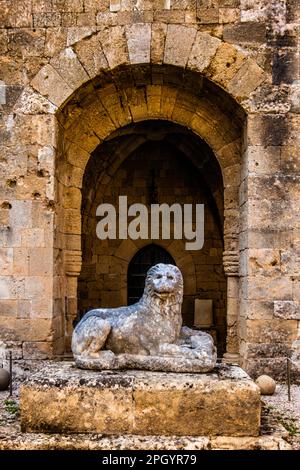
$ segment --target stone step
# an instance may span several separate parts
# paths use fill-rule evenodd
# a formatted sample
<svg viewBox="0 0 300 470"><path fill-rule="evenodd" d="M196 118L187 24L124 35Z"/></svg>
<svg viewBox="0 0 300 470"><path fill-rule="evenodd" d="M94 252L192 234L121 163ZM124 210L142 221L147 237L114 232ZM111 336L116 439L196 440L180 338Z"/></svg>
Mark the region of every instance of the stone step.
<svg viewBox="0 0 300 470"><path fill-rule="evenodd" d="M196 374L135 371L101 371L79 370L70 362L62 362L48 365L32 376L22 385L20 393L21 425L23 432L63 433L97 433L109 435L117 434L183 436L259 436L261 406L259 389L244 371L238 367L219 364L213 372L205 374Z"/></svg>
<svg viewBox="0 0 300 470"><path fill-rule="evenodd" d="M280 434L266 435L256 437L242 436L244 437L222 436L150 436L127 435L119 436L113 435L109 436L94 434L46 434L24 433L18 432L8 433L7 427L2 431L0 426L0 450L100 450L104 451L113 450L124 450L128 451L133 450L196 450L292 450L292 448Z"/></svg>

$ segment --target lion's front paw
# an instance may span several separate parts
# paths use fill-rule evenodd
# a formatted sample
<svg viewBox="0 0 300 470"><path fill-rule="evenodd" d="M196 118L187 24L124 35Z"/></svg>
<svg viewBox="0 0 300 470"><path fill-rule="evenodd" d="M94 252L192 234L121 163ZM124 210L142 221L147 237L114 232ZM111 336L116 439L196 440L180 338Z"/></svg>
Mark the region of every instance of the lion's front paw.
<svg viewBox="0 0 300 470"><path fill-rule="evenodd" d="M99 358L101 353L101 351L97 351L99 352L91 352L87 354L88 357L95 358Z"/></svg>

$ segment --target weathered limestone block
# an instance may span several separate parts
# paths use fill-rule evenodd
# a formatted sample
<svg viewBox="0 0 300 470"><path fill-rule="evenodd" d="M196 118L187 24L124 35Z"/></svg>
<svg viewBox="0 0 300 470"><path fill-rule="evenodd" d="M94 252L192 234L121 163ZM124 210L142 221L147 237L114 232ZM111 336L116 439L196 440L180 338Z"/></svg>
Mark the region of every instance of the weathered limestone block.
<svg viewBox="0 0 300 470"><path fill-rule="evenodd" d="M48 115L44 114L39 115L16 115L11 123L12 125L12 133L13 137L16 141L20 140L23 146L28 145L33 145L38 144L45 147L47 145L55 147L56 145L56 118L51 114Z"/></svg>
<svg viewBox="0 0 300 470"><path fill-rule="evenodd" d="M24 293L25 285L24 278L19 276L9 276L5 275L7 276L1 276L0 279L0 299L6 300L13 299L17 299L24 298Z"/></svg>
<svg viewBox="0 0 300 470"><path fill-rule="evenodd" d="M226 43L221 43L215 55L210 64L208 71L208 76L210 76L213 81L223 86L227 87L228 84L233 78L241 67L245 59L242 53L238 52L236 48Z"/></svg>
<svg viewBox="0 0 300 470"><path fill-rule="evenodd" d="M178 25L173 25L169 24L168 27L166 39L164 59L164 63L169 64L185 67L195 38L196 32L195 28L189 28L184 26Z"/></svg>
<svg viewBox="0 0 300 470"><path fill-rule="evenodd" d="M283 342L269 343L254 343L248 344L243 348L242 353L247 355L248 358L254 358L258 359L263 358L272 358L281 357L286 356L284 357L289 357L291 353L291 345Z"/></svg>
<svg viewBox="0 0 300 470"><path fill-rule="evenodd" d="M84 169L86 165L89 158L90 154L78 146L78 145L71 143L68 142L66 146L66 151L68 162L77 167Z"/></svg>
<svg viewBox="0 0 300 470"><path fill-rule="evenodd" d="M291 138L292 125L289 129L289 123L285 114L277 114L249 114L247 123L248 127L247 135L249 140L250 145L267 147L268 146L279 146L288 143L288 137ZM297 140L296 134L291 144L295 145ZM273 131L276 127L276 132Z"/></svg>
<svg viewBox="0 0 300 470"><path fill-rule="evenodd" d="M256 0L241 0L240 6L241 8L241 22L256 22L263 21L267 13L266 6L267 2L264 0L260 0L259 2Z"/></svg>
<svg viewBox="0 0 300 470"><path fill-rule="evenodd" d="M281 252L281 266L282 274L285 275L294 276L298 277L300 274L300 252L299 241L296 230L297 220L295 220L295 229L293 233L294 235L293 245L289 247L291 249L283 250Z"/></svg>
<svg viewBox="0 0 300 470"><path fill-rule="evenodd" d="M109 115L105 108L101 105L100 101L95 101L89 108L89 113L83 114L83 120L85 116L85 121L98 137L100 139L105 139L109 134L113 132L116 128L109 116Z"/></svg>
<svg viewBox="0 0 300 470"><path fill-rule="evenodd" d="M223 35L226 42L235 44L252 43L263 44L266 40L266 24L257 22L246 22L241 24L235 25L228 25L224 27L224 31Z"/></svg>
<svg viewBox="0 0 300 470"><path fill-rule="evenodd" d="M219 8L219 22L222 24L230 23L234 23L238 21L240 17L240 9L238 8ZM237 2L236 7L238 4Z"/></svg>
<svg viewBox="0 0 300 470"><path fill-rule="evenodd" d="M13 300L7 299L0 299L0 315L3 317L12 317L17 315L17 312L18 300L14 299ZM0 290L1 288L1 280L0 282ZM0 294L1 296L1 291Z"/></svg>
<svg viewBox="0 0 300 470"><path fill-rule="evenodd" d="M12 275L13 273L13 248L0 248L0 275Z"/></svg>
<svg viewBox="0 0 300 470"><path fill-rule="evenodd" d="M121 0L110 0L110 11L112 12L116 12L121 10Z"/></svg>
<svg viewBox="0 0 300 470"><path fill-rule="evenodd" d="M286 300L288 301L275 301L274 304L274 317L281 318L287 320L289 319L294 320L300 320L300 307L299 302L292 301Z"/></svg>
<svg viewBox="0 0 300 470"><path fill-rule="evenodd" d="M76 89L86 82L89 78L89 77L79 61L76 54L70 46L58 55L51 59L50 63L57 71L62 78L66 81L68 85L72 90Z"/></svg>
<svg viewBox="0 0 300 470"><path fill-rule="evenodd" d="M220 436L211 439L210 448L213 450L249 450L290 450L293 448L285 440L278 436L261 436L255 439L246 437L234 437L236 438Z"/></svg>
<svg viewBox="0 0 300 470"><path fill-rule="evenodd" d="M182 123L182 125L185 125L191 121L195 113L197 105L189 93L184 92L186 91L178 90L177 96L175 104L172 115L172 120L179 123Z"/></svg>
<svg viewBox="0 0 300 470"><path fill-rule="evenodd" d="M63 207L67 209L76 209L80 207L81 205L82 196L81 192L79 188L70 187L66 189L63 202Z"/></svg>
<svg viewBox="0 0 300 470"><path fill-rule="evenodd" d="M130 26L126 26L126 34L130 61L132 64L149 63L150 61L150 52L151 30L151 24L135 24Z"/></svg>
<svg viewBox="0 0 300 470"><path fill-rule="evenodd" d="M145 94L145 88L141 87L139 88L132 88L128 90L126 90L127 100L128 98L128 104L133 121L138 121L143 119L147 116L148 112L147 104Z"/></svg>
<svg viewBox="0 0 300 470"><path fill-rule="evenodd" d="M127 44L125 34L125 28L120 26L116 26L109 29L101 30L99 33L99 37L101 41L102 48L110 68L113 68L117 66L122 64L126 64L130 63L127 50Z"/></svg>
<svg viewBox="0 0 300 470"><path fill-rule="evenodd" d="M96 32L96 27L75 27L71 28L68 28L67 35L67 46L71 46L76 43L81 41L83 39L92 36L92 34Z"/></svg>
<svg viewBox="0 0 300 470"><path fill-rule="evenodd" d="M79 43L74 46L76 53L80 61L91 78L96 77L102 70L107 68L108 64L106 58L104 54L101 46L99 34L96 34L89 38L84 41L80 41Z"/></svg>
<svg viewBox="0 0 300 470"><path fill-rule="evenodd" d="M274 303L270 301L265 301L245 300L241 299L240 302L240 315L249 319L261 319L272 320L274 311Z"/></svg>
<svg viewBox="0 0 300 470"><path fill-rule="evenodd" d="M26 359L32 360L33 359L47 359L52 357L53 355L53 346L51 342L39 341L35 341L33 342L24 342L23 345L23 358Z"/></svg>
<svg viewBox="0 0 300 470"><path fill-rule="evenodd" d="M249 194L249 198L254 199L268 199L277 202L287 199L297 201L300 197L300 177L297 175L286 175L283 174L279 175L274 175L258 176L252 175L246 180L247 184L246 188Z"/></svg>
<svg viewBox="0 0 300 470"><path fill-rule="evenodd" d="M197 0L197 4L196 2L197 8L197 18L201 25L202 24L209 24L218 23L219 21L219 2L209 2L201 0Z"/></svg>
<svg viewBox="0 0 300 470"><path fill-rule="evenodd" d="M12 341L23 341L27 342L44 341L51 341L52 329L52 319L44 319L36 318L32 319L22 318L15 318L10 316L2 319L6 321L4 321L1 327L1 339L6 342L7 340Z"/></svg>
<svg viewBox="0 0 300 470"><path fill-rule="evenodd" d="M1 31L0 32L0 52L1 54L5 54L7 52L8 48L8 37L7 30L3 30Z"/></svg>
<svg viewBox="0 0 300 470"><path fill-rule="evenodd" d="M280 154L283 150L279 147L275 146L268 147L264 146L260 146L249 146L245 154L245 162L246 166L245 171L257 176L264 175L271 175L280 171Z"/></svg>
<svg viewBox="0 0 300 470"><path fill-rule="evenodd" d="M3 1L1 7L1 23L4 19L4 26L10 27L27 28L31 28L32 26L31 0L24 0L24 2Z"/></svg>
<svg viewBox="0 0 300 470"><path fill-rule="evenodd" d="M9 41L8 43L10 54L15 57L21 57L25 60L30 57L39 57L43 56L45 43L45 30L39 29L29 30L31 29L20 29L14 28L8 30L8 37Z"/></svg>
<svg viewBox="0 0 300 470"><path fill-rule="evenodd" d="M54 434L50 436L42 433L37 434L29 433L25 434L21 432L10 432L6 427L1 433L0 450L104 450L109 451L112 449L127 450L180 450L185 449L190 451L205 450L292 450L292 446L282 437L276 434L270 436L266 435L255 437L225 437L221 436L217 437L189 436L140 436L136 435L110 436L83 434Z"/></svg>
<svg viewBox="0 0 300 470"><path fill-rule="evenodd" d="M89 152L95 149L101 142L99 138L91 128L90 123L85 120L80 120L80 122L76 122L68 129L67 136L67 140L70 140L76 144L81 148ZM84 171L81 168L79 169ZM99 105L100 108L100 102ZM101 131L101 126L100 129Z"/></svg>
<svg viewBox="0 0 300 470"><path fill-rule="evenodd" d="M53 273L53 250L51 247L45 248L47 247L35 247L29 249L29 272L30 276L51 276Z"/></svg>
<svg viewBox="0 0 300 470"><path fill-rule="evenodd" d="M50 64L48 64L41 69L39 73L35 76L31 83L32 87L43 95L47 98L54 104L59 107L72 93L72 90L66 82Z"/></svg>
<svg viewBox="0 0 300 470"><path fill-rule="evenodd" d="M263 82L264 78L264 73L263 69L258 66L252 59L245 60L245 62L233 78L228 84L228 91L234 96L238 99L242 99L247 97Z"/></svg>
<svg viewBox="0 0 300 470"><path fill-rule="evenodd" d="M122 98L118 92L115 85L111 85L97 91L99 98L105 109L106 109L111 120L116 127L116 128L125 126L132 121L132 117L127 104Z"/></svg>
<svg viewBox="0 0 300 470"><path fill-rule="evenodd" d="M14 275L21 276L28 276L29 274L29 251L27 248L27 233L23 238L23 233L22 236L22 240L24 240L24 244L23 247L15 247L13 251L13 269ZM31 231L30 228L29 231Z"/></svg>
<svg viewBox="0 0 300 470"><path fill-rule="evenodd" d="M266 299L283 300L292 300L293 284L292 280L288 277L284 277L277 274L272 276L266 276L259 274L254 275L256 276L248 276L248 286L245 285L245 298L252 300L258 300L265 301Z"/></svg>
<svg viewBox="0 0 300 470"><path fill-rule="evenodd" d="M246 336L249 343L287 343L296 340L297 336L297 320L291 320L285 321L279 318L271 320L247 320L245 327L247 328ZM241 333L243 337L243 332L241 332Z"/></svg>
<svg viewBox="0 0 300 470"><path fill-rule="evenodd" d="M46 30L45 49L44 53L46 57L53 57L57 54L67 46L67 38L68 32L67 28L61 27L55 28L49 28Z"/></svg>
<svg viewBox="0 0 300 470"><path fill-rule="evenodd" d="M43 12L39 13L34 13L33 16L33 26L36 28L45 28L60 27L62 24L62 14L59 12Z"/></svg>
<svg viewBox="0 0 300 470"><path fill-rule="evenodd" d="M32 0L32 12L35 13L45 12L49 12L53 10L52 5L52 1L50 0Z"/></svg>
<svg viewBox="0 0 300 470"><path fill-rule="evenodd" d="M14 112L18 114L53 114L57 111L57 107L51 102L44 97L37 93L35 91L28 87L21 95L17 101L14 107Z"/></svg>
<svg viewBox="0 0 300 470"><path fill-rule="evenodd" d="M290 89L286 86L276 85L271 84L269 79L266 74L266 81L256 90L252 93L248 100L244 104L246 110L250 113L285 113L289 112L293 107L293 96L289 94ZM297 110L292 110L297 113Z"/></svg>
<svg viewBox="0 0 300 470"><path fill-rule="evenodd" d="M189 374L159 373L137 371L127 372L102 372L84 371L74 368L73 363L51 363L33 376L21 388L21 416L22 430L29 432L60 432L73 433L77 432L92 433L115 434L217 436L258 436L260 421L260 396L259 389L249 377L239 367L219 365L212 374Z"/></svg>
<svg viewBox="0 0 300 470"><path fill-rule="evenodd" d="M38 318L51 319L53 316L53 303L48 299L44 297L39 297L41 298L35 298L31 300L31 312L30 317L33 318ZM19 303L20 305L20 300Z"/></svg>
<svg viewBox="0 0 300 470"><path fill-rule="evenodd" d="M240 273L242 276L251 275L249 276L262 275L268 277L277 276L280 271L280 251L272 249L254 249L250 248L243 251L240 258Z"/></svg>
<svg viewBox="0 0 300 470"><path fill-rule="evenodd" d="M152 25L151 44L151 62L154 64L161 64L163 61L164 54L165 42L167 31L167 25L163 23L153 23Z"/></svg>
<svg viewBox="0 0 300 470"><path fill-rule="evenodd" d="M218 48L221 43L220 39L212 36L210 34L198 32L195 39L189 58L187 65L188 68L201 72L202 71L209 66L211 60L215 54Z"/></svg>
<svg viewBox="0 0 300 470"><path fill-rule="evenodd" d="M41 291L43 294L46 298L50 298L52 291L52 282L49 281L52 280L52 276L27 276L25 279L25 298L32 300L35 299L39 299L41 296Z"/></svg>

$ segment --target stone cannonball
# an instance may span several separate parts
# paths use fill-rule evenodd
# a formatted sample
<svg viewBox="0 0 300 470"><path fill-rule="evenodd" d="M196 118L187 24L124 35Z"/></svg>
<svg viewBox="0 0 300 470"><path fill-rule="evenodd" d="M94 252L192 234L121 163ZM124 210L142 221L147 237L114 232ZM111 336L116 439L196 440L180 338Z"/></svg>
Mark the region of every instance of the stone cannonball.
<svg viewBox="0 0 300 470"><path fill-rule="evenodd" d="M259 387L262 395L273 395L275 391L276 387L276 383L274 379L267 375L262 375L258 377L255 382Z"/></svg>
<svg viewBox="0 0 300 470"><path fill-rule="evenodd" d="M0 391L6 390L8 388L10 381L10 375L8 371L2 368L0 368Z"/></svg>

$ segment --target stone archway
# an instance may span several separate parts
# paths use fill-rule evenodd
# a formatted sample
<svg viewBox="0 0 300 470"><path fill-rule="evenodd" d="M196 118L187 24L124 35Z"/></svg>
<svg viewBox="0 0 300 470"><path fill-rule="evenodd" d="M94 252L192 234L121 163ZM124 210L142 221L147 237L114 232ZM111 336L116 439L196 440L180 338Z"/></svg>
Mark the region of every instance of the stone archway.
<svg viewBox="0 0 300 470"><path fill-rule="evenodd" d="M190 129L197 135L206 141L218 159L223 175L225 198L224 214L225 218L224 233L224 269L229 278L230 312L228 323L231 328L228 347L228 352L237 354L238 280L238 257L239 203L238 190L240 183L240 178L242 147L241 137L243 118L242 112L234 109L234 103L230 102L230 115L226 114L217 103L211 103L206 96L207 90L200 97L173 84L156 85L142 84L141 78L139 87L130 86L124 90L109 85L100 89L96 103L88 96L86 106L84 101L78 118L71 122L68 118L68 126L63 132L64 147L62 149L63 157L58 176L58 187L61 194L67 194L60 199L72 199L73 207L62 207L62 217L65 221L64 232L65 240L72 240L73 250L64 250L66 271L68 275L68 304L73 306L68 309L69 325L67 329L71 334L71 321L75 314L76 298L75 292L77 279L81 268L81 261L79 205L81 201L81 182L86 164L95 148L117 131L117 124L107 112L112 108L99 105L99 93L111 102L118 103L118 107L115 111L119 119L126 112L126 124L150 120L154 118L173 122ZM107 183L119 162L116 160L103 175ZM129 70L122 70L122 77L127 76L127 86L130 81L130 75L140 70L134 67ZM65 109L59 121L64 122L67 113ZM77 207L73 204L77 194ZM143 73L150 73L144 66ZM231 119L233 112L237 120ZM77 238L77 247L73 246ZM171 75L177 74L174 69ZM76 112L73 106L74 116Z"/></svg>
<svg viewBox="0 0 300 470"><path fill-rule="evenodd" d="M81 225L82 255L82 265L78 283L78 307L81 312L97 307L116 307L127 303L127 272L132 243L128 244L121 240L99 240L96 235L97 219L96 214L98 205L105 203L113 204L118 218L119 196L126 195L128 206L134 203L141 203L147 207L150 212L152 203L183 204L204 204L205 210L204 245L201 250L189 251L185 248L186 239L178 240L158 238L152 241L172 253L174 259L182 271L184 283L184 294L182 311L184 323L191 327L194 323L195 299L212 299L214 318L210 330L215 335L220 355L224 352L226 336L226 283L222 267L223 241L223 181L219 165L209 147L186 128L167 121L157 120L146 120L120 129L94 151L85 169L82 191L82 221ZM142 249L152 240L143 239L133 240L134 245Z"/></svg>
<svg viewBox="0 0 300 470"><path fill-rule="evenodd" d="M62 51L41 69L21 96L14 109L18 126L28 128L28 141L24 144L38 147L41 170L47 177L47 211L49 215L49 233L53 235L53 246L49 245L47 254L41 251L40 256L46 256L50 265L47 275L54 283L48 294L52 318L48 321L51 332L50 341L56 353L63 352L65 338L71 331L72 320L76 311L77 279L81 266L81 221L80 212L82 177L91 152L117 130L131 123L151 119L167 120L188 128L208 144L218 159L223 174L225 208L224 242L224 269L229 277L228 296L230 307L228 311L228 324L231 330L228 352L238 353L237 335L238 301L239 232L247 228L239 225L240 202L239 195L242 156L245 151L242 140L249 96L265 79L264 73L254 61L245 56L233 46L194 28L173 24L160 28L155 23L112 27L92 34ZM46 212L42 204L40 210ZM243 218L241 224L248 223Z"/></svg>

